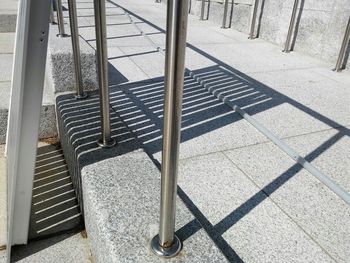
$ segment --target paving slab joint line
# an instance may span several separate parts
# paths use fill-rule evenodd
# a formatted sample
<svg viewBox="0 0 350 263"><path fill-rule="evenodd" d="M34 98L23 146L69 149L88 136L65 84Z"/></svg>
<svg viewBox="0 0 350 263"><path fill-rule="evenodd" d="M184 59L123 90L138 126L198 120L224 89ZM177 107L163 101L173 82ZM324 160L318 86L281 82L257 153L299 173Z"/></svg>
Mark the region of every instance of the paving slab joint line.
<svg viewBox="0 0 350 263"><path fill-rule="evenodd" d="M271 131L264 126L242 109L236 105L231 103L228 99L223 96L218 94L209 87L198 77L190 70L186 68L186 72L195 80L200 84L208 91L217 98L235 111L239 113L243 118L260 132L277 146L294 160L298 163L336 194L344 201L350 206L350 194L348 193L334 181L324 174L309 162ZM151 46L157 47L157 44L153 42L150 38L146 37L139 28L135 25L145 39L150 42ZM107 1L120 7L133 23L133 21L127 11L122 7L116 4L109 0ZM166 55L162 51L161 54Z"/></svg>
<svg viewBox="0 0 350 263"><path fill-rule="evenodd" d="M228 106L238 113L248 122L289 156L303 167L332 191L336 194L344 201L350 206L350 194L347 192L335 182L319 170L299 154L287 144L284 142L276 135L238 106L235 104L231 103L228 99L223 96L218 94L205 84L196 74L189 70L187 71L190 75L209 92L223 102Z"/></svg>
<svg viewBox="0 0 350 263"><path fill-rule="evenodd" d="M229 158L226 153L228 151L221 151L221 152L225 157L231 163L239 170L242 172L247 179L251 182L261 191L266 195L268 199L286 215L295 225L311 239L316 245L320 247L320 249L324 251L328 256L334 260L334 262L338 262L337 261L320 243L310 234L296 221L295 221L293 217L289 215L289 213L283 209L283 207L278 204L271 196L269 193L264 190L264 187L259 186L250 176L245 173L233 160Z"/></svg>

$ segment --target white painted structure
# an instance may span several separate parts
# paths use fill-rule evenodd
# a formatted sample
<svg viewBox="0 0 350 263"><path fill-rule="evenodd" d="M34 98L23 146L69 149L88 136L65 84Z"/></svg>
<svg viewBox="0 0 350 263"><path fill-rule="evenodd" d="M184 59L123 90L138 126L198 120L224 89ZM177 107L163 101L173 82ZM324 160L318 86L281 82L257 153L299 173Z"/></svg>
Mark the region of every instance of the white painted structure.
<svg viewBox="0 0 350 263"><path fill-rule="evenodd" d="M7 138L7 148L6 152L7 158L8 194L8 247L7 251L10 256L11 245L27 243L31 204L32 192L36 154L39 130L39 123L43 92L47 46L49 23L49 15L50 1L44 0L20 0L18 13L16 35L14 61L11 92ZM11 259L8 255L8 262Z"/></svg>

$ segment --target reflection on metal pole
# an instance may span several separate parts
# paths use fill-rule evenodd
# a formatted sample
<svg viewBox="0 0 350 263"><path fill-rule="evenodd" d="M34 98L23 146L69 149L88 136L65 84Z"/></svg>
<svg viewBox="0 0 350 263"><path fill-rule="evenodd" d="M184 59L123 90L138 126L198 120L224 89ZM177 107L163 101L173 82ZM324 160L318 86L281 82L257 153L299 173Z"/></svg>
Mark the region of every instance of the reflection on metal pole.
<svg viewBox="0 0 350 263"><path fill-rule="evenodd" d="M224 0L224 6L222 26L223 29L227 28L226 25L227 21L228 9L229 0Z"/></svg>
<svg viewBox="0 0 350 263"><path fill-rule="evenodd" d="M205 0L202 0L201 3L201 7L200 20L204 20L205 5Z"/></svg>
<svg viewBox="0 0 350 263"><path fill-rule="evenodd" d="M87 97L83 90L82 72L81 69L80 53L79 38L78 25L77 21L76 0L68 0L69 11L69 15L71 34L72 48L73 54L73 58L75 73L75 86L77 94L76 93L76 98L78 99L82 99Z"/></svg>
<svg viewBox="0 0 350 263"><path fill-rule="evenodd" d="M69 36L65 33L64 21L62 9L62 1L60 0L56 0L56 5L57 21L59 33L58 36L63 37Z"/></svg>
<svg viewBox="0 0 350 263"><path fill-rule="evenodd" d="M339 54L334 70L338 72L344 69L344 59L346 51L347 46L348 47L350 35L350 16L349 19L345 33L344 37Z"/></svg>
<svg viewBox="0 0 350 263"><path fill-rule="evenodd" d="M291 45L291 40L294 29L295 22L296 16L297 11L299 3L299 0L295 0L293 8L292 14L288 31L287 38L285 44L285 46L283 52L289 53L291 50L290 43Z"/></svg>
<svg viewBox="0 0 350 263"><path fill-rule="evenodd" d="M256 38L255 31L256 20L259 3L259 0L255 0L253 12L252 16L250 29L250 33L248 38L250 39L254 39Z"/></svg>
<svg viewBox="0 0 350 263"><path fill-rule="evenodd" d="M50 3L50 23L52 24L56 24L54 13L53 6L53 0L51 0Z"/></svg>
<svg viewBox="0 0 350 263"><path fill-rule="evenodd" d="M94 0L95 29L96 33L96 47L98 76L99 90L100 99L101 117L101 126L102 138L98 141L98 145L103 148L113 147L117 142L111 137L110 118L109 88L108 83L108 64L106 30L106 17L105 0Z"/></svg>
<svg viewBox="0 0 350 263"><path fill-rule="evenodd" d="M169 0L167 8L167 28L166 45L165 78L165 88L163 132L162 168L161 187L160 224L159 234L153 238L151 244L153 252L159 256L169 258L178 254L182 246L180 241L174 233L175 227L175 217L177 190L177 180L179 151L181 128L182 101L184 78L184 71L188 10L188 0Z"/></svg>

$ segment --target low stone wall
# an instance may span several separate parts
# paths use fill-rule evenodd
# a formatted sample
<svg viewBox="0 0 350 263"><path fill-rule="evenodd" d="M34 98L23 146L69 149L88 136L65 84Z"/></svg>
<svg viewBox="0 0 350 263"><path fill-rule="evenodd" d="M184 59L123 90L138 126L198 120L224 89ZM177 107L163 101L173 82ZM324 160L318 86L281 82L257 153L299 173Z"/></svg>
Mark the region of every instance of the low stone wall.
<svg viewBox="0 0 350 263"><path fill-rule="evenodd" d="M350 7L349 0L320 1L316 0L300 0L300 7L298 10L296 21L296 36L294 39L294 50L301 52L334 65L337 59L347 24L350 14ZM287 34L294 2L293 0L260 0L259 5L256 28L260 38L274 43L283 47L286 39ZM232 16L232 28L242 32L248 33L250 28L250 23L254 0L234 0ZM223 14L223 0L210 0L208 19L217 23L221 27ZM192 0L191 13L199 17L201 8L201 0ZM207 14L208 0L206 0L206 12ZM232 8L232 1L230 1L229 10ZM347 51L348 55L350 51L350 44Z"/></svg>

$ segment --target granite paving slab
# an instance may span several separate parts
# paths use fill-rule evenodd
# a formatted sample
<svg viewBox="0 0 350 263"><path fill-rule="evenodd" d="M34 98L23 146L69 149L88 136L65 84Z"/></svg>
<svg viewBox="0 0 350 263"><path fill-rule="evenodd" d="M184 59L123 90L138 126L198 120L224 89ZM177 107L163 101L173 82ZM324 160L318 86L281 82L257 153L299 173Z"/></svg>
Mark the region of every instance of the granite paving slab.
<svg viewBox="0 0 350 263"><path fill-rule="evenodd" d="M334 259L339 262L346 262L349 257L349 241L350 225L347 223L350 219L350 207L329 189L309 173L304 170L289 157L281 151L278 147L271 143L266 143L225 152L225 153L237 167L253 180L259 187L262 192L270 196L272 200L316 242ZM317 154L317 150L308 153L306 159L313 159Z"/></svg>

